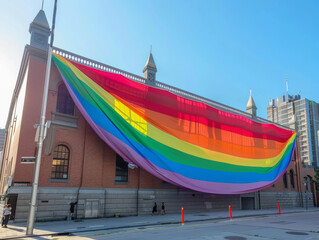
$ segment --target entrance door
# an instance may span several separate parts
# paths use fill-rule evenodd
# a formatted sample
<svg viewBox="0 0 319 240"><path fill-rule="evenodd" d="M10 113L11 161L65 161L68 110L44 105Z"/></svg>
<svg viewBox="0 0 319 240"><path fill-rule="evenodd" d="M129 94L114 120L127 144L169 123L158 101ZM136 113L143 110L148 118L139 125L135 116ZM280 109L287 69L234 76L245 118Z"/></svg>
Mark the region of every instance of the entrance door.
<svg viewBox="0 0 319 240"><path fill-rule="evenodd" d="M97 200L86 200L85 211L85 218L96 218L98 217L98 213L99 201Z"/></svg>
<svg viewBox="0 0 319 240"><path fill-rule="evenodd" d="M242 204L242 210L251 210L255 209L255 201L254 197L243 197L241 198Z"/></svg>
<svg viewBox="0 0 319 240"><path fill-rule="evenodd" d="M12 215L15 216L16 209L17 203L18 194L8 194L8 200L7 204L10 204L12 209L11 210Z"/></svg>

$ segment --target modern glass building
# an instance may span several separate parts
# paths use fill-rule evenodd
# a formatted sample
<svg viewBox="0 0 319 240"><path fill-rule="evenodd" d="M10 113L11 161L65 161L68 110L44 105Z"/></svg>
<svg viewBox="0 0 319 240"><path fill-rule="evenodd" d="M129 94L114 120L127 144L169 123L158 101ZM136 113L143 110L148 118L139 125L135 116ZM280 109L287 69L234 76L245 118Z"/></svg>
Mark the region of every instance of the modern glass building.
<svg viewBox="0 0 319 240"><path fill-rule="evenodd" d="M300 95L287 95L289 94L276 98L278 99L270 99L267 109L267 119L280 124L294 129L298 132L299 140L299 145L302 163L306 165L313 165L317 168L319 165L319 144L318 140L319 136L319 104L306 98L301 99Z"/></svg>

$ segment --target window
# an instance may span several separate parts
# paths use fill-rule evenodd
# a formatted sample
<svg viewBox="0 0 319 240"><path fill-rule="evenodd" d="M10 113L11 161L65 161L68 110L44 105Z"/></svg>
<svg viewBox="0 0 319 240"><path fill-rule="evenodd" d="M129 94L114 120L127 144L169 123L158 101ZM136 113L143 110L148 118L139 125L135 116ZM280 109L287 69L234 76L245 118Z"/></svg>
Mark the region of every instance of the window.
<svg viewBox="0 0 319 240"><path fill-rule="evenodd" d="M295 187L294 178L294 174L293 170L290 170L290 179L291 189L294 189Z"/></svg>
<svg viewBox="0 0 319 240"><path fill-rule="evenodd" d="M118 183L127 183L128 181L128 163L124 161L122 157L121 156L117 154L116 157L116 171L115 182Z"/></svg>
<svg viewBox="0 0 319 240"><path fill-rule="evenodd" d="M285 188L289 187L287 185L287 174L286 172L283 176L283 182L284 188Z"/></svg>
<svg viewBox="0 0 319 240"><path fill-rule="evenodd" d="M74 114L74 103L65 85L64 84L60 84L58 88L58 95L57 99L56 112L72 115Z"/></svg>
<svg viewBox="0 0 319 240"><path fill-rule="evenodd" d="M68 177L68 172L69 162L70 152L68 148L64 145L58 145L55 149L53 155L52 169L51 178L54 179L67 179Z"/></svg>

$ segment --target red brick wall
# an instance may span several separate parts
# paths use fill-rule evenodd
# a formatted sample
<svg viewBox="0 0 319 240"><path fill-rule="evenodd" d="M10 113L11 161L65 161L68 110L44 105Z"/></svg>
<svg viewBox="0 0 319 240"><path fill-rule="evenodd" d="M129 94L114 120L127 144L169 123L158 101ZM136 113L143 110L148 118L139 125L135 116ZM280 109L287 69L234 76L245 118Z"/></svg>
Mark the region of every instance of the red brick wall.
<svg viewBox="0 0 319 240"><path fill-rule="evenodd" d="M21 125L20 139L18 145L18 150L17 159L14 177L13 181L18 182L33 182L33 176L34 168L33 164L20 164L21 157L35 156L36 142L34 141L36 130L33 126L34 124L39 123L40 119L41 106L42 100L43 85L45 74L45 69L46 63L37 60L31 57L29 63L29 67L26 86L26 92Z"/></svg>

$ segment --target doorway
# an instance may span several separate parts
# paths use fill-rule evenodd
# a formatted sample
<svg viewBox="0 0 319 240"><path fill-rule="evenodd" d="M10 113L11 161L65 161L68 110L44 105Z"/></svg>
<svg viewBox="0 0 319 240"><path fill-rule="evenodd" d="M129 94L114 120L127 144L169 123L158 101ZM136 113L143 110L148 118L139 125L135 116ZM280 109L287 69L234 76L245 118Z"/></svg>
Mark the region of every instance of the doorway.
<svg viewBox="0 0 319 240"><path fill-rule="evenodd" d="M99 201L97 200L86 200L85 209L85 218L97 218L98 216Z"/></svg>
<svg viewBox="0 0 319 240"><path fill-rule="evenodd" d="M8 194L8 199L7 204L10 204L12 209L11 208L11 212L12 216L16 216L15 215L17 204L17 202L18 194Z"/></svg>
<svg viewBox="0 0 319 240"><path fill-rule="evenodd" d="M241 200L242 206L242 210L254 210L255 208L255 198L253 197L242 197Z"/></svg>

